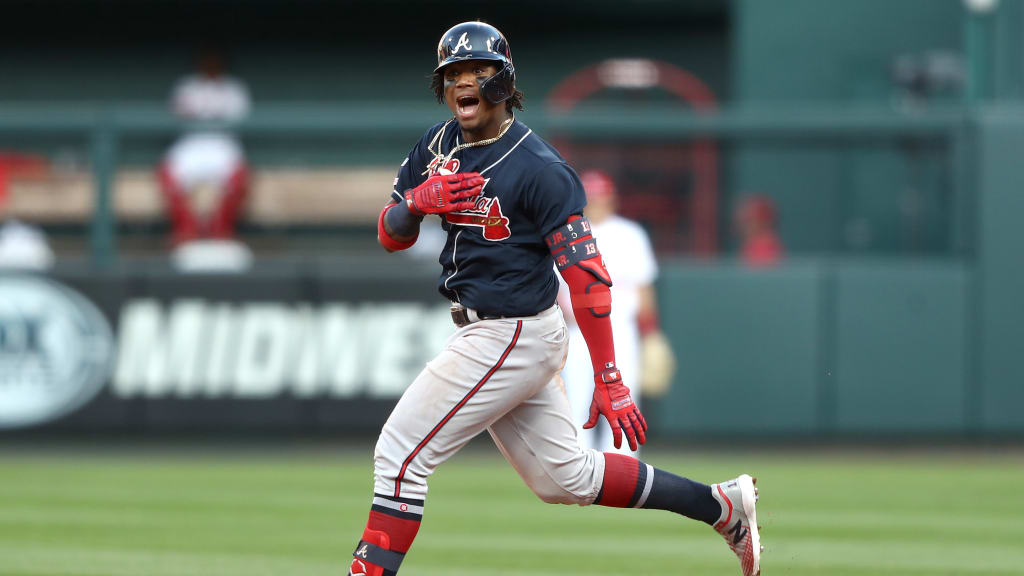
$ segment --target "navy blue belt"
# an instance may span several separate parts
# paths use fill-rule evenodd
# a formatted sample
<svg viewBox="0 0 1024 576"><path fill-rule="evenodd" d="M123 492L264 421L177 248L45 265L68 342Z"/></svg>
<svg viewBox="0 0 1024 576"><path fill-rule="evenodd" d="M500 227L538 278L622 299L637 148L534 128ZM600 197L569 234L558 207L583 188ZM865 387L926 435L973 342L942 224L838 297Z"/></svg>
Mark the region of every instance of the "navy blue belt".
<svg viewBox="0 0 1024 576"><path fill-rule="evenodd" d="M483 312L457 304L453 303L450 309L453 321L457 327L463 327L469 324L482 320L486 320L506 318L508 316Z"/></svg>

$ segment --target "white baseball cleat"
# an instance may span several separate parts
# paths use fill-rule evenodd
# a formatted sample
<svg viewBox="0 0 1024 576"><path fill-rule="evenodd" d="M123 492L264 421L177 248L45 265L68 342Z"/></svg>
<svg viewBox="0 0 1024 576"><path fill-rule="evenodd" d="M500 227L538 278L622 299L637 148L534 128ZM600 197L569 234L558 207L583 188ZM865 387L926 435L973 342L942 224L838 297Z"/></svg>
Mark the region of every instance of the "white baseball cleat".
<svg viewBox="0 0 1024 576"><path fill-rule="evenodd" d="M760 556L762 549L757 522L755 505L758 498L758 492L756 486L756 478L744 474L734 479L711 486L713 495L722 507L721 517L713 526L717 532L724 537L732 550L738 557L741 565L743 576L760 576Z"/></svg>

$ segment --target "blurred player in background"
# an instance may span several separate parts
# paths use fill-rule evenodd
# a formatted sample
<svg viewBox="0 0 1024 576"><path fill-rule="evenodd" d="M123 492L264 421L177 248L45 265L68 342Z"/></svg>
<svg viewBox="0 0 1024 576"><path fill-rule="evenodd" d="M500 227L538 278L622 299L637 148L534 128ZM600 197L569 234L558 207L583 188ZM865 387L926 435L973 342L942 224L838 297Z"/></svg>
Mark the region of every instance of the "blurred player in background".
<svg viewBox="0 0 1024 576"><path fill-rule="evenodd" d="M750 195L744 197L739 204L736 213L736 225L739 231L741 240L741 259L748 267L770 267L779 263L783 256L783 246L777 231L778 219L775 203L770 197L759 195Z"/></svg>
<svg viewBox="0 0 1024 576"><path fill-rule="evenodd" d="M675 362L671 349L659 328L656 296L653 284L658 274L658 266L647 234L640 225L617 214L618 197L615 183L609 175L600 170L591 170L581 173L580 178L586 194L587 204L584 214L590 222L593 235L600 243L603 258L613 280L611 320L617 364L624 381L633 383L634 401L639 406L640 395L657 396L664 394L670 382ZM572 310L568 285L561 281L558 300L570 330L569 347L563 378L582 447L608 452L628 453L625 447L616 448L612 436L602 427L582 427L589 420L592 388L591 364L587 347Z"/></svg>
<svg viewBox="0 0 1024 576"><path fill-rule="evenodd" d="M350 564L351 576L391 576L397 573L418 532L425 509L428 479L437 468L485 429L524 482L543 502L671 511L713 525L739 557L744 576L759 574L760 548L755 509L756 491L750 475L710 486L660 470L627 455L580 449L560 375L568 343L567 327L555 302L558 289L555 268L568 284L574 315L590 351L593 386L588 426L595 426L602 415L620 446L624 437L633 451L645 442L647 426L617 368L610 319L612 282L583 213L586 200L579 178L555 150L513 115L523 107L508 42L495 27L479 22L464 22L445 32L437 46L438 62L430 83L437 100L446 104L453 117L428 129L401 165L391 197L378 219L378 242L390 252L405 250L415 244L425 216L440 217L447 237L440 254L439 292L450 301L456 331L404 392L381 431L374 453L374 488L369 517ZM396 343L380 342L389 352Z"/></svg>
<svg viewBox="0 0 1024 576"><path fill-rule="evenodd" d="M32 155L0 151L0 269L43 270L50 268L55 263L55 256L42 229L6 216L6 208L11 180L17 178L42 178L48 171L48 164L43 158Z"/></svg>
<svg viewBox="0 0 1024 576"><path fill-rule="evenodd" d="M159 169L159 179L172 224L172 244L177 248L194 241L205 240L221 241L208 244L205 253L221 263L230 263L235 256L246 258L244 253L237 253L241 247L234 243L236 222L248 190L249 176L241 144L227 128L230 123L244 119L249 113L251 106L249 91L243 82L225 72L225 56L219 49L207 46L199 54L198 71L181 79L174 88L171 103L174 114L183 120L195 123L210 123L191 130L176 141L170 149ZM193 252L194 257L202 258L206 256Z"/></svg>

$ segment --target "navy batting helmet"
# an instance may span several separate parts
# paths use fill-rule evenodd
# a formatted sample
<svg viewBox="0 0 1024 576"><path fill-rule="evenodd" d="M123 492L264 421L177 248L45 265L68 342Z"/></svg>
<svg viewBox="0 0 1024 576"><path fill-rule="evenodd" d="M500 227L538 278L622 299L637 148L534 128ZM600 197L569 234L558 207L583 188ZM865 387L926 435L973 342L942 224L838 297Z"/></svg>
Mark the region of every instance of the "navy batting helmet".
<svg viewBox="0 0 1024 576"><path fill-rule="evenodd" d="M480 22L464 22L452 27L442 35L437 48L438 64L433 73L439 74L444 67L456 61L471 60L489 60L503 63L499 71L481 84L481 92L486 99L494 104L504 102L515 94L515 71L508 42L502 33L496 27Z"/></svg>

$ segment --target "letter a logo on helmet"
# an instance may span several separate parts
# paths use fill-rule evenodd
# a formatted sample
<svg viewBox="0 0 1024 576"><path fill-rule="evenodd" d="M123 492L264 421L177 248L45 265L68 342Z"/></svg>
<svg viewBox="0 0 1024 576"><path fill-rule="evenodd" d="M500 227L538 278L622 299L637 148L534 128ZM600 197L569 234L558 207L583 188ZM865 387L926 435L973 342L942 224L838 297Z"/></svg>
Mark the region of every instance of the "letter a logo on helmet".
<svg viewBox="0 0 1024 576"><path fill-rule="evenodd" d="M481 92L486 99L494 104L501 103L513 96L515 92L515 72L508 42L505 37L497 28L482 22L464 22L453 27L443 34L437 46L438 64L433 73L440 74L444 67L454 62L468 60L489 60L500 64L499 72L481 83Z"/></svg>
<svg viewBox="0 0 1024 576"><path fill-rule="evenodd" d="M468 42L467 35L468 37L468 33L464 32L460 37L452 53L458 53L459 49L464 47L467 50L472 50L473 48Z"/></svg>

